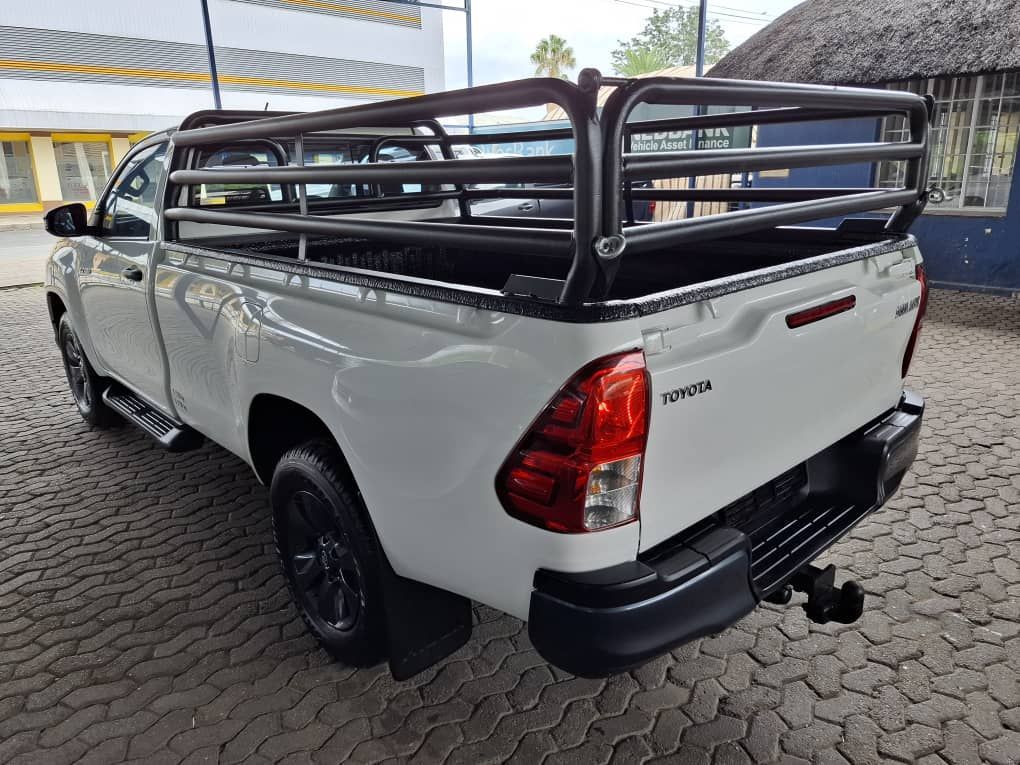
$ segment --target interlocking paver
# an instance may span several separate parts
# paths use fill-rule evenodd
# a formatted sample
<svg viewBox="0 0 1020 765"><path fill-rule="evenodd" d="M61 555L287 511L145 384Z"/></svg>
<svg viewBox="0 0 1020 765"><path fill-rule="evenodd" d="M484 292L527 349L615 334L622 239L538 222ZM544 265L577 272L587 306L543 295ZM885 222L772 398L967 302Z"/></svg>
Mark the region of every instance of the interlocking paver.
<svg viewBox="0 0 1020 765"><path fill-rule="evenodd" d="M896 497L825 556L868 589L867 612L856 625L812 625L798 607L762 607L722 634L697 641L630 673L603 681L572 678L546 664L531 646L522 622L477 605L474 639L454 656L407 682L395 682L384 667L358 671L333 662L310 640L290 606L272 552L266 493L240 461L213 445L189 454L166 454L128 427L93 433L80 421L70 401L38 287L0 292L0 596L0 762L323 762L603 762L815 762L1020 763L1020 300L935 291L909 384L928 398L920 457Z"/></svg>

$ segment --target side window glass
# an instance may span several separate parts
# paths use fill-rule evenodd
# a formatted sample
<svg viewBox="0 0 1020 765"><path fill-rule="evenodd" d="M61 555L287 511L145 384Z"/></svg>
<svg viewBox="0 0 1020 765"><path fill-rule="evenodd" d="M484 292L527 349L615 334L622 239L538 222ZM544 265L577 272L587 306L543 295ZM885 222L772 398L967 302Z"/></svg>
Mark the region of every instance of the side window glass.
<svg viewBox="0 0 1020 765"><path fill-rule="evenodd" d="M156 220L155 203L156 192L165 169L165 161L168 144L163 143L141 151L129 159L117 176L103 204L101 224L104 235L112 237L149 237L154 229Z"/></svg>

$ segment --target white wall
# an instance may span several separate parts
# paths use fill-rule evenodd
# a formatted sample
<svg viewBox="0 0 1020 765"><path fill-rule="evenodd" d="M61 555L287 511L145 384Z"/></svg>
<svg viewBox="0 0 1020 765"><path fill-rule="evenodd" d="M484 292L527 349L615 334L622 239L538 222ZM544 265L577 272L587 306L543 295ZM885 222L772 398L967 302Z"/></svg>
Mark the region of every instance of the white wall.
<svg viewBox="0 0 1020 765"><path fill-rule="evenodd" d="M440 11L422 8L422 29L221 0L209 2L215 43L219 46L294 53L418 67L424 70L425 89L430 92L444 89L443 34ZM211 90L82 82L0 78L0 129L143 131L160 129L176 123L189 112L213 107ZM57 29L109 35L205 44L199 1L195 0L92 0L82 3L59 0L35 0L31 3L3 3L0 25ZM367 99L330 94L314 95L283 94L269 89L265 92L223 90L223 107L262 109L268 101L271 110L312 110L359 103Z"/></svg>

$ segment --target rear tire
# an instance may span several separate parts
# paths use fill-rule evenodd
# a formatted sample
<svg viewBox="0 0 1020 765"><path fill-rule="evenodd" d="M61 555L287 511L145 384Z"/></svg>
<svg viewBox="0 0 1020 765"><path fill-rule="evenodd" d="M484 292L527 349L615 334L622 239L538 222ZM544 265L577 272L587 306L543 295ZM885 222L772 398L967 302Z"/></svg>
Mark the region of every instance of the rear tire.
<svg viewBox="0 0 1020 765"><path fill-rule="evenodd" d="M383 604L382 553L358 492L335 445L322 439L305 443L284 453L274 471L271 487L275 541L285 577L298 610L309 629L326 651L345 664L362 667L375 665L385 657L386 637Z"/></svg>
<svg viewBox="0 0 1020 765"><path fill-rule="evenodd" d="M71 393L79 412L84 420L93 427L101 429L108 428L116 422L115 413L107 407L101 396L109 381L97 374L84 354L71 322L69 315L65 312L59 319L57 333L57 340Z"/></svg>

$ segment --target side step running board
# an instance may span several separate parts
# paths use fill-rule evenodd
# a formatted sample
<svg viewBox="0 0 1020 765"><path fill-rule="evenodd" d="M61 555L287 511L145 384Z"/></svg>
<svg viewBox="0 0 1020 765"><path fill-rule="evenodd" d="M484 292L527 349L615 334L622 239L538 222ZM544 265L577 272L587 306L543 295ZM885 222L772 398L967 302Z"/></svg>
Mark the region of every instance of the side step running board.
<svg viewBox="0 0 1020 765"><path fill-rule="evenodd" d="M196 431L153 407L141 398L121 385L114 383L101 395L106 405L155 439L162 447L172 452L182 452L198 448L203 443L203 437Z"/></svg>

